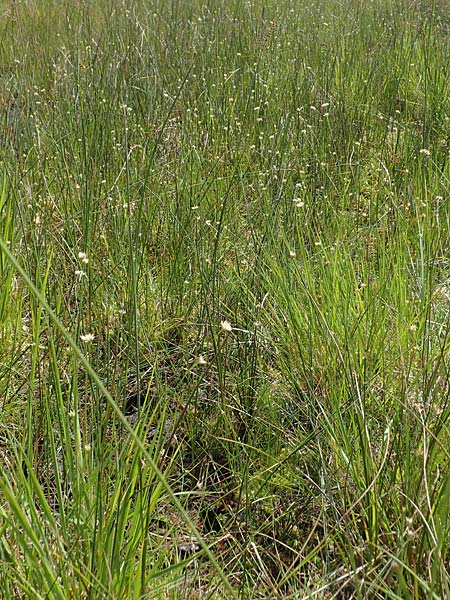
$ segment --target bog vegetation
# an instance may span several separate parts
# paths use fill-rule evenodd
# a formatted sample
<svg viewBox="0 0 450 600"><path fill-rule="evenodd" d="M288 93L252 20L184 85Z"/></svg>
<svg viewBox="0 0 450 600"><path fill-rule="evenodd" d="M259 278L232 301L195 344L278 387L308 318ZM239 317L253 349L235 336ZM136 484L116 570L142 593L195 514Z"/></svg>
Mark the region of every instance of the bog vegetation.
<svg viewBox="0 0 450 600"><path fill-rule="evenodd" d="M450 467L449 389L450 231L450 10L446 2L435 0L276 0L154 0L0 1L0 597L7 599L332 598L449 599Z"/></svg>

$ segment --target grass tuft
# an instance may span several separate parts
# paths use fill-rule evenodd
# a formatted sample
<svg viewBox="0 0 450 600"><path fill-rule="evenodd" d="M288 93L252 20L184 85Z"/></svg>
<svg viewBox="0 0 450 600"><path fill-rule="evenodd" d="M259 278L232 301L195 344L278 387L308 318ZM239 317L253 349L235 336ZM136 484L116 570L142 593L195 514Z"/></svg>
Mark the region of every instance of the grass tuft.
<svg viewBox="0 0 450 600"><path fill-rule="evenodd" d="M449 9L445 2L389 0L297 3L290 1L132 3L116 0L70 3L0 2L0 421L0 587L5 598L159 598L337 598L449 598L450 470L449 442L450 176Z"/></svg>

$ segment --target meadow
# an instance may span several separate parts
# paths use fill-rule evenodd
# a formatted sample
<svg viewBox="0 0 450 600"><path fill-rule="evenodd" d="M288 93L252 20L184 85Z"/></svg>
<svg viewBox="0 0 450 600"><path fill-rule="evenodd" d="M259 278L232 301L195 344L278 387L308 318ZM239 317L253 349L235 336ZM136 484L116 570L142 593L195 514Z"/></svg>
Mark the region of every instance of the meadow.
<svg viewBox="0 0 450 600"><path fill-rule="evenodd" d="M215 599L450 599L450 204L450 5L444 0L65 0L0 0L0 598L36 600Z"/></svg>

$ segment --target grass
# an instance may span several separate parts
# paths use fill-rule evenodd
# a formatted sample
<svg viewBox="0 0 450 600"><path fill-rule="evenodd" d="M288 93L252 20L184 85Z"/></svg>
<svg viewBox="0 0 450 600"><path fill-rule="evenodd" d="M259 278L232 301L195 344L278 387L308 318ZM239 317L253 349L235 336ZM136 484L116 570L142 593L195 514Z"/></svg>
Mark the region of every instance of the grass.
<svg viewBox="0 0 450 600"><path fill-rule="evenodd" d="M415 599L449 598L450 470L449 383L450 237L450 73L448 69L450 12L446 2L410 0L336 1L163 2L2 0L0 6L0 591L4 598L56 599L195 598Z"/></svg>

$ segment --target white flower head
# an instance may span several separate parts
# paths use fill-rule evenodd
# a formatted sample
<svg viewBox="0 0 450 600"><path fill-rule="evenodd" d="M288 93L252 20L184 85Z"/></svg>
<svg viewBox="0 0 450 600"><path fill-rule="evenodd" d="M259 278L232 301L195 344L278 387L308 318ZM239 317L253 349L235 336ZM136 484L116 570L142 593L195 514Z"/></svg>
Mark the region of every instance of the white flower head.
<svg viewBox="0 0 450 600"><path fill-rule="evenodd" d="M80 251L79 253L78 251L78 258L82 263L87 264L89 263L89 260L86 254L86 253Z"/></svg>
<svg viewBox="0 0 450 600"><path fill-rule="evenodd" d="M94 335L91 333L88 333L80 335L80 339L85 343L89 343L93 341L94 339Z"/></svg>
<svg viewBox="0 0 450 600"><path fill-rule="evenodd" d="M223 331L228 332L230 332L234 329L233 328L230 322L226 320L222 320L221 323L221 327Z"/></svg>

